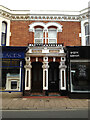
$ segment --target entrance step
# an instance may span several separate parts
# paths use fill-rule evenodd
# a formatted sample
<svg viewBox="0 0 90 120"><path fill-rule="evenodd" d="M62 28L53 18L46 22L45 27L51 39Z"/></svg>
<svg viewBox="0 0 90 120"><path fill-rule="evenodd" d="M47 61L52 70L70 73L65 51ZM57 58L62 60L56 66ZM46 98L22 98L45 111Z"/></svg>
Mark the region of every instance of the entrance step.
<svg viewBox="0 0 90 120"><path fill-rule="evenodd" d="M56 92L52 93L48 93L48 96L61 96L60 93L54 93Z"/></svg>
<svg viewBox="0 0 90 120"><path fill-rule="evenodd" d="M23 96L23 98L41 98L39 99L44 98L68 98L68 96Z"/></svg>
<svg viewBox="0 0 90 120"><path fill-rule="evenodd" d="M43 96L43 94L41 93L31 93L30 96Z"/></svg>

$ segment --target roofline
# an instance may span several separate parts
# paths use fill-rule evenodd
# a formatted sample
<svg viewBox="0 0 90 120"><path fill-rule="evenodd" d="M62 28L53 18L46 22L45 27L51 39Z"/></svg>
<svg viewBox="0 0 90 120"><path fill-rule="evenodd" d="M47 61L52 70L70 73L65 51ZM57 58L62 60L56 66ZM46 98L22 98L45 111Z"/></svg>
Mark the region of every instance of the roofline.
<svg viewBox="0 0 90 120"><path fill-rule="evenodd" d="M90 8L90 7L86 8L85 8L81 10L73 10L75 11L69 10L24 10L26 9L22 10L13 10L8 8L8 7L1 5L0 6L1 7L2 7L10 11L43 11L41 12L45 11L49 11L54 12L52 11L59 12L81 12L88 9L89 8Z"/></svg>

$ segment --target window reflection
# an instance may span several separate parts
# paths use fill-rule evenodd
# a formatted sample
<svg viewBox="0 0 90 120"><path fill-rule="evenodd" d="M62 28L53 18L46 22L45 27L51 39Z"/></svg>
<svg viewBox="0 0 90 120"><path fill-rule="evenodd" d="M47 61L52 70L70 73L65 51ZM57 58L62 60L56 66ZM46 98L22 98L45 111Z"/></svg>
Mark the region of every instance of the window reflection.
<svg viewBox="0 0 90 120"><path fill-rule="evenodd" d="M90 74L89 76L90 72L90 63L82 62L77 63L73 62L71 64L71 74L72 88L73 91L89 91L90 89L90 79L89 81Z"/></svg>
<svg viewBox="0 0 90 120"><path fill-rule="evenodd" d="M5 59L7 60L3 59L2 64L2 84L0 84L0 91L7 91L16 90L20 90L20 61L18 60L14 61L16 60Z"/></svg>

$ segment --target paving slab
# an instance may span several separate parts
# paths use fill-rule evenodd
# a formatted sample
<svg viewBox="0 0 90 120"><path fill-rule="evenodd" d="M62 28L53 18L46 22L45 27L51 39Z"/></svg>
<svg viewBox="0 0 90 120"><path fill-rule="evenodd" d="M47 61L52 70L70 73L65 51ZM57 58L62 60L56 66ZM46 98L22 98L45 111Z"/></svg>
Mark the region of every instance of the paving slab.
<svg viewBox="0 0 90 120"><path fill-rule="evenodd" d="M52 109L50 110L54 109L52 110L59 109L88 109L88 101L90 100L86 99L78 99L64 98L65 97L61 98L56 97L54 98L47 98L49 97L45 98L32 98L34 97L30 98L4 98L6 97L2 98L2 110L9 110L7 109L11 110L9 109L14 110L18 110L16 109L21 110L36 110L34 109L39 110L44 110L48 109L48 110Z"/></svg>

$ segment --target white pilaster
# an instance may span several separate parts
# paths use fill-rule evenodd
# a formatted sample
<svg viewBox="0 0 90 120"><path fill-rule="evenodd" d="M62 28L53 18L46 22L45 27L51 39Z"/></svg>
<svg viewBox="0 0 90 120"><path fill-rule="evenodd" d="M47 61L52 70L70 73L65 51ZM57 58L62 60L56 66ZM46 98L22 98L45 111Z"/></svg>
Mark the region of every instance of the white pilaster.
<svg viewBox="0 0 90 120"><path fill-rule="evenodd" d="M25 68L25 90L31 90L31 71L32 65L31 67L30 57L26 57L25 60L26 58L26 65L24 66Z"/></svg>
<svg viewBox="0 0 90 120"><path fill-rule="evenodd" d="M48 90L48 67L49 69L48 61L48 57L43 57L43 66L42 64L43 72L43 90Z"/></svg>
<svg viewBox="0 0 90 120"><path fill-rule="evenodd" d="M66 90L66 68L67 68L65 64L65 57L61 57L61 60L59 68L60 69L59 74L60 79L59 84L59 90Z"/></svg>

